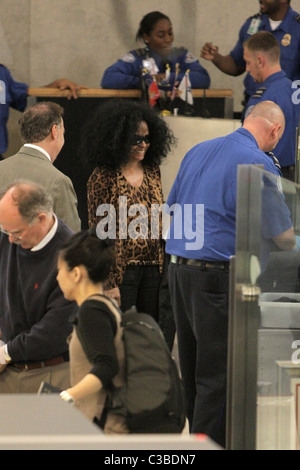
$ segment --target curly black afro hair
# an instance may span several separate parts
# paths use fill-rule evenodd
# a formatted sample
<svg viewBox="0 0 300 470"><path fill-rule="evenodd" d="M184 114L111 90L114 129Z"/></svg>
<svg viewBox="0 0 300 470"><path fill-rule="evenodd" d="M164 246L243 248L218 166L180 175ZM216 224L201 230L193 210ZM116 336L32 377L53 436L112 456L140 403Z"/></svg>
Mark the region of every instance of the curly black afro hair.
<svg viewBox="0 0 300 470"><path fill-rule="evenodd" d="M112 99L99 106L84 127L82 131L80 150L81 157L89 168L93 169L98 166L116 170L127 163L131 149L133 136L137 134L139 125L144 120L148 125L150 137L150 145L146 153L142 165L152 167L161 163L162 159L166 157L171 150L176 141L175 137L165 121L148 103L129 100L124 100Z"/></svg>

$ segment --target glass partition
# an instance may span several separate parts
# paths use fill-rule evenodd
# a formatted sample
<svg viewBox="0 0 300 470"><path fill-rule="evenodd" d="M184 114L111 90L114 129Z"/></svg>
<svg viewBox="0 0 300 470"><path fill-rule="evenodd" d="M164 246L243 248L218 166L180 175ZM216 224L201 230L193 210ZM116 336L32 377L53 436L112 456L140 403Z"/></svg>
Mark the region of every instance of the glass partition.
<svg viewBox="0 0 300 470"><path fill-rule="evenodd" d="M300 244L300 186L290 181L273 175L256 166L240 164L238 173L237 223L236 254L231 261L228 376L227 449L295 450L299 448L298 431L300 424Z"/></svg>

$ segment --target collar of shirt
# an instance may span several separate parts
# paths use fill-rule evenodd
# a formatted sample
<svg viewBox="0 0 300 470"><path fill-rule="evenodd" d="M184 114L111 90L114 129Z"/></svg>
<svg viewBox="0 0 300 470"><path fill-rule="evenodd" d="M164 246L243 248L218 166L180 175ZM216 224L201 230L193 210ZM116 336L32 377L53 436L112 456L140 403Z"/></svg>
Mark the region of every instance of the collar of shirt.
<svg viewBox="0 0 300 470"><path fill-rule="evenodd" d="M272 20L269 18L270 25L273 32L276 28L278 28L282 22L282 20L277 21L273 20Z"/></svg>
<svg viewBox="0 0 300 470"><path fill-rule="evenodd" d="M289 32L289 30L290 22L293 16L296 16L296 13L290 6L289 9L280 24L276 29L280 29L285 32ZM262 14L262 22L266 24L264 25L270 25L271 31L275 31L273 30L272 30L270 22L268 17L265 13L263 16Z"/></svg>
<svg viewBox="0 0 300 470"><path fill-rule="evenodd" d="M249 140L250 142L251 140L255 147L259 148L256 140L254 136L249 130L244 128L245 127L241 127L235 131L237 134L241 134L249 138Z"/></svg>
<svg viewBox="0 0 300 470"><path fill-rule="evenodd" d="M279 71L274 73L265 79L265 81L259 84L259 88L269 84L270 83L276 80L281 79L285 77L286 77L286 73L282 70Z"/></svg>
<svg viewBox="0 0 300 470"><path fill-rule="evenodd" d="M47 234L36 246L31 249L32 252L38 251L45 247L55 235L57 230L58 225L58 221L56 215L53 213L55 220L54 224L50 231Z"/></svg>
<svg viewBox="0 0 300 470"><path fill-rule="evenodd" d="M50 161L51 163L51 159L49 154L42 148L36 145L32 144L24 144L25 147L28 147L33 148L39 151L45 155Z"/></svg>

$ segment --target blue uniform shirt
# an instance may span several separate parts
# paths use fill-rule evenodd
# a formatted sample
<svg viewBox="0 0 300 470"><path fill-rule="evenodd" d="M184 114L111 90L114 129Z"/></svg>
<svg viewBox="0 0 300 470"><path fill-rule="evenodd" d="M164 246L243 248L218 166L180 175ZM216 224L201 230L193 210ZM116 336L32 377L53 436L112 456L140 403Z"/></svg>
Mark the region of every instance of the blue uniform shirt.
<svg viewBox="0 0 300 470"><path fill-rule="evenodd" d="M280 71L268 77L263 83L259 84L258 90L252 95L247 104L245 112L245 116L249 113L253 106L262 101L270 100L278 104L284 113L286 123L284 134L273 151L280 163L281 167L286 167L295 164L296 129L299 121L300 105L293 102L292 96L295 91L292 87L292 83L283 71Z"/></svg>
<svg viewBox="0 0 300 470"><path fill-rule="evenodd" d="M177 62L179 65L179 73L175 80L181 80L188 69L190 70L189 75L192 88L208 88L210 84L210 78L206 69L202 67L196 57L186 49L182 48L172 48L168 56L163 58L154 51L144 48L131 51L105 70L101 83L102 88L117 89L136 89L140 88L141 72L144 67L144 61L150 58L154 59L158 69L157 73L165 73L167 63L170 68L170 76L169 81L171 90L174 84L176 67Z"/></svg>
<svg viewBox="0 0 300 470"><path fill-rule="evenodd" d="M237 169L238 164L262 164L265 170L279 176L281 172L274 164L272 159L259 149L256 140L248 130L241 128L226 136L214 139L198 144L187 153L182 161L180 168L170 192L167 202L169 208L174 205L175 213L171 222L169 237L166 243L166 249L167 253L187 258L209 260L228 260L235 252Z"/></svg>
<svg viewBox="0 0 300 470"><path fill-rule="evenodd" d="M25 109L27 102L27 97L28 87L25 83L17 82L13 79L8 69L4 66L0 64L0 154L3 154L7 149L8 144L7 129L7 123L9 115L9 106L17 110L22 111Z"/></svg>
<svg viewBox="0 0 300 470"><path fill-rule="evenodd" d="M276 38L280 45L281 58L280 61L281 67L292 81L300 79L300 27L299 14L290 7L285 17L277 28L273 31L271 28L268 16L264 14L262 15L256 15L246 20L239 33L239 38L234 48L230 53L231 56L236 63L245 67L245 63L243 57L243 43L251 34L248 32L253 18L260 20L258 31L270 31ZM250 96L254 93L258 86L248 72L244 80L245 91Z"/></svg>

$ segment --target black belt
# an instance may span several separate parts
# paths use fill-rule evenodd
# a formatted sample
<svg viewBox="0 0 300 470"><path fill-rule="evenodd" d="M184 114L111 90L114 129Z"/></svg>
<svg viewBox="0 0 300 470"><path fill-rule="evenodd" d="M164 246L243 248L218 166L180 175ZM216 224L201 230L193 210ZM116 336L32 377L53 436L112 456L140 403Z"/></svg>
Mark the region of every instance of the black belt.
<svg viewBox="0 0 300 470"><path fill-rule="evenodd" d="M51 359L43 361L29 361L25 363L26 362L10 362L8 365L16 368L20 370L30 370L42 368L55 366L69 361L69 356L70 355L66 354L64 355L55 357Z"/></svg>
<svg viewBox="0 0 300 470"><path fill-rule="evenodd" d="M288 170L286 171L295 170L295 165L291 165L287 166L281 167L283 170Z"/></svg>
<svg viewBox="0 0 300 470"><path fill-rule="evenodd" d="M192 266L201 267L206 270L218 270L229 271L229 262L223 261L209 261L194 259L189 259L172 255L171 254L170 260L173 264Z"/></svg>

